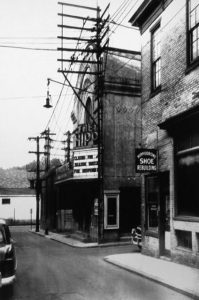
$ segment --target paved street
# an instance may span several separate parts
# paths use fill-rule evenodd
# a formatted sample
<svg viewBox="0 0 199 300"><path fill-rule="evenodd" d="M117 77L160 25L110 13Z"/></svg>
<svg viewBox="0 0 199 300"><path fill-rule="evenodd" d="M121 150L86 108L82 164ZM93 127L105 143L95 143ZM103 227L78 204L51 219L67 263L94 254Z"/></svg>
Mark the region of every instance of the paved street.
<svg viewBox="0 0 199 300"><path fill-rule="evenodd" d="M103 300L126 300L130 299L165 300L184 300L191 299L168 288L109 264L103 260L103 257L112 254L130 252L132 246L125 246L98 248L87 248L83 249L71 247L28 232L28 228L12 228L13 237L16 241L16 246L18 261L18 265L17 280L13 288L3 288L0 292L0 300L7 300L82 300Z"/></svg>

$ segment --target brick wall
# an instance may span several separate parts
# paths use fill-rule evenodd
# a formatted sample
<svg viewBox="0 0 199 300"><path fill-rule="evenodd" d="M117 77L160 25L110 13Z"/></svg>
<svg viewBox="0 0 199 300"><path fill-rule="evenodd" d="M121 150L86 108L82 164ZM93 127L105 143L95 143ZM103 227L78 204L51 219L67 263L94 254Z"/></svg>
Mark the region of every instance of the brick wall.
<svg viewBox="0 0 199 300"><path fill-rule="evenodd" d="M187 54L186 43L186 0L173 0L167 8L152 23L149 27L142 35L142 146L148 148L156 148L159 152L159 171L170 170L170 200L171 222L171 253L173 260L191 265L199 266L199 261L198 257L199 249L199 226L197 222L192 222L178 221L173 218L175 214L175 208L174 201L175 197L174 174L173 141L168 135L166 131L159 128L158 124L199 104L199 96L196 95L199 91L199 68L196 68L191 71L187 71L187 63L186 58ZM161 92L152 97L151 92L151 30L155 24L160 21L161 25ZM188 251L179 247L176 235L176 229L191 231L192 237L192 248ZM157 239L155 242L153 237L145 237L144 240L143 252L157 256L159 244ZM145 218L145 197L144 180L142 180L142 207L143 205L142 217Z"/></svg>

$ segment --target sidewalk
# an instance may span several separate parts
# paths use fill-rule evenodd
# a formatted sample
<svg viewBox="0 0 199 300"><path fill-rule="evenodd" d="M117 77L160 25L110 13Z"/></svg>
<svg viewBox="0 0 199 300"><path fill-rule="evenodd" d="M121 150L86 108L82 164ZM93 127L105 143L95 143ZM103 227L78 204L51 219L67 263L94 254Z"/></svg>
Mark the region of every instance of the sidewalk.
<svg viewBox="0 0 199 300"><path fill-rule="evenodd" d="M35 232L35 229L29 231L31 231L31 232L49 239L54 240L61 243L68 245L72 247L86 248L97 247L104 247L115 246L124 245L128 245L132 242L128 241L122 241L106 243L102 244L98 244L97 242L88 243L82 242L76 239L70 237L70 235L62 234L60 233L48 232L48 236L47 234L46 236L44 230L39 229L41 230L39 232Z"/></svg>
<svg viewBox="0 0 199 300"><path fill-rule="evenodd" d="M133 272L169 287L174 289L180 292L192 297L194 299L199 299L199 269L192 268L187 266L164 260L155 258L138 253L129 253L125 254L111 255L104 258L104 260L117 266L125 269L129 271Z"/></svg>

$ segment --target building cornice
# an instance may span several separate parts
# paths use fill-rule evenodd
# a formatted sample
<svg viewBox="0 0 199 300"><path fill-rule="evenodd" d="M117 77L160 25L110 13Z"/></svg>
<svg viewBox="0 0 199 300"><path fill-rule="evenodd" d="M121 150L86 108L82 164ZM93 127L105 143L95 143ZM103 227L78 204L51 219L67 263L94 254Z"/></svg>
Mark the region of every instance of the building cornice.
<svg viewBox="0 0 199 300"><path fill-rule="evenodd" d="M132 26L136 26L140 28L140 29L143 34L144 32L161 14L165 9L173 0L145 0L138 8L134 14L129 21L130 22Z"/></svg>
<svg viewBox="0 0 199 300"><path fill-rule="evenodd" d="M129 21L132 25L132 26L136 26L140 27L146 19L159 5L162 1L163 0L145 0L136 11Z"/></svg>

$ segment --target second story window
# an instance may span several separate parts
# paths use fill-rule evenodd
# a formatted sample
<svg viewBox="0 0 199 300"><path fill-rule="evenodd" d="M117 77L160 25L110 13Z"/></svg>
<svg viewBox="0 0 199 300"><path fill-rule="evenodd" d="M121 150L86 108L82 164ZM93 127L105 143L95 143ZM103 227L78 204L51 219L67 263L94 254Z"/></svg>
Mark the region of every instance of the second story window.
<svg viewBox="0 0 199 300"><path fill-rule="evenodd" d="M190 63L197 59L199 59L199 1L197 0L188 0L188 16L189 22L188 26L189 44L189 50L190 48L189 57L189 61Z"/></svg>
<svg viewBox="0 0 199 300"><path fill-rule="evenodd" d="M161 65L160 46L160 24L158 24L152 32L151 37L151 47L152 65L152 91L154 91L161 86Z"/></svg>

